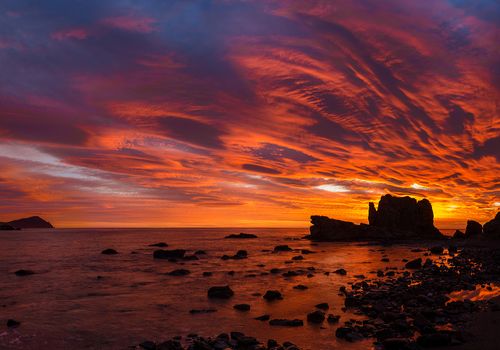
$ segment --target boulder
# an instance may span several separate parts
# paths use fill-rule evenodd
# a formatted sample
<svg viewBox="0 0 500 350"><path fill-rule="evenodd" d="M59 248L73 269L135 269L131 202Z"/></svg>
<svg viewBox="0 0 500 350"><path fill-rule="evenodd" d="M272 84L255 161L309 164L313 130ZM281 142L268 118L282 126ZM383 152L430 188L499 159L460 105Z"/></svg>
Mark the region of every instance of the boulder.
<svg viewBox="0 0 500 350"><path fill-rule="evenodd" d="M325 314L323 311L317 310L312 312L307 315L307 321L311 323L319 324L323 322L325 319Z"/></svg>
<svg viewBox="0 0 500 350"><path fill-rule="evenodd" d="M283 297L281 293L279 291L275 290L269 290L264 294L263 298L267 300L268 301L280 300L284 298Z"/></svg>
<svg viewBox="0 0 500 350"><path fill-rule="evenodd" d="M225 286L216 286L209 288L207 294L209 298L222 299L227 299L231 298L234 294L233 290L227 285Z"/></svg>
<svg viewBox="0 0 500 350"><path fill-rule="evenodd" d="M496 214L495 218L488 222L484 224L483 229L484 236L487 238L500 238L500 211Z"/></svg>
<svg viewBox="0 0 500 350"><path fill-rule="evenodd" d="M299 319L291 319L293 320L285 319L272 319L274 320L270 320L269 323L272 326L279 326L294 327L298 327L303 326L303 321Z"/></svg>
<svg viewBox="0 0 500 350"><path fill-rule="evenodd" d="M102 254L107 255L115 255L119 253L114 249L109 248L104 250L100 253Z"/></svg>
<svg viewBox="0 0 500 350"><path fill-rule="evenodd" d="M21 269L22 270L17 270L15 273L16 276L22 277L31 275L35 274L35 272L31 270Z"/></svg>
<svg viewBox="0 0 500 350"><path fill-rule="evenodd" d="M479 236L482 232L482 225L478 222L473 220L469 220L468 219L465 233L465 237L468 238Z"/></svg>

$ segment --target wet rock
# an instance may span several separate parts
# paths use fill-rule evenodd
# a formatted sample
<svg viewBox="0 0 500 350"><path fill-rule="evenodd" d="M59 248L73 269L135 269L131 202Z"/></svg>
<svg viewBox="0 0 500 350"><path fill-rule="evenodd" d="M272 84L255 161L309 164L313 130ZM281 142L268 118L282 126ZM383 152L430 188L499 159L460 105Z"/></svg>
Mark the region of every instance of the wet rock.
<svg viewBox="0 0 500 350"><path fill-rule="evenodd" d="M338 323L340 319L340 315L337 315L329 314L327 318L327 322L331 324L333 324Z"/></svg>
<svg viewBox="0 0 500 350"><path fill-rule="evenodd" d="M12 328L19 327L21 323L20 322L13 319L8 319L6 325L8 326L6 327Z"/></svg>
<svg viewBox="0 0 500 350"><path fill-rule="evenodd" d="M213 275L213 273L208 271L202 273L203 277L209 277Z"/></svg>
<svg viewBox="0 0 500 350"><path fill-rule="evenodd" d="M302 260L305 258L301 255L296 256L292 257L292 261L293 260L295 261Z"/></svg>
<svg viewBox="0 0 500 350"><path fill-rule="evenodd" d="M177 269L167 273L168 275L173 276L185 276L191 273L190 270L184 269Z"/></svg>
<svg viewBox="0 0 500 350"><path fill-rule="evenodd" d="M308 289L308 287L304 285L300 284L295 286L294 285L293 289L300 290L304 290Z"/></svg>
<svg viewBox="0 0 500 350"><path fill-rule="evenodd" d="M235 309L241 311L249 311L251 307L249 304L237 304L232 307Z"/></svg>
<svg viewBox="0 0 500 350"><path fill-rule="evenodd" d="M161 250L155 250L152 256L156 259L182 259L185 255L186 251L182 249L169 250L165 250L159 249Z"/></svg>
<svg viewBox="0 0 500 350"><path fill-rule="evenodd" d="M313 254L316 252L306 249L301 249L301 254L305 255L309 254Z"/></svg>
<svg viewBox="0 0 500 350"><path fill-rule="evenodd" d="M363 337L361 334L354 329L350 327L338 327L335 333L336 337L352 342L357 340L361 340Z"/></svg>
<svg viewBox="0 0 500 350"><path fill-rule="evenodd" d="M182 259L185 261L192 261L199 260L199 258L195 255L185 255Z"/></svg>
<svg viewBox="0 0 500 350"><path fill-rule="evenodd" d="M205 255L207 254L205 250L198 250L193 254L198 255Z"/></svg>
<svg viewBox="0 0 500 350"><path fill-rule="evenodd" d="M168 247L168 244L164 242L159 242L157 243L148 245L151 247Z"/></svg>
<svg viewBox="0 0 500 350"><path fill-rule="evenodd" d="M345 269L341 268L334 271L334 273L341 275L346 275L347 273L347 271Z"/></svg>
<svg viewBox="0 0 500 350"><path fill-rule="evenodd" d="M119 253L114 249L109 248L104 250L100 253L102 254L107 255L115 255Z"/></svg>
<svg viewBox="0 0 500 350"><path fill-rule="evenodd" d="M259 316L255 318L255 320L264 321L268 321L270 319L270 315L266 314Z"/></svg>
<svg viewBox="0 0 500 350"><path fill-rule="evenodd" d="M325 314L323 311L317 310L308 314L307 317L308 322L313 323L319 324L323 322L325 319Z"/></svg>
<svg viewBox="0 0 500 350"><path fill-rule="evenodd" d="M157 348L156 343L155 343L151 341L145 341L139 344L139 345L141 349L148 350L156 350Z"/></svg>
<svg viewBox="0 0 500 350"><path fill-rule="evenodd" d="M20 269L15 272L15 275L21 277L27 276L35 274L35 272L31 270L24 269Z"/></svg>
<svg viewBox="0 0 500 350"><path fill-rule="evenodd" d="M329 308L329 304L325 302L326 303L320 303L314 306L317 308L323 310L328 310Z"/></svg>
<svg viewBox="0 0 500 350"><path fill-rule="evenodd" d="M383 258L382 257L381 262L388 262L391 260L388 258Z"/></svg>
<svg viewBox="0 0 500 350"><path fill-rule="evenodd" d="M207 294L209 298L223 299L227 299L231 298L234 294L233 290L227 285L225 286L216 286L209 288Z"/></svg>
<svg viewBox="0 0 500 350"><path fill-rule="evenodd" d="M432 254L440 255L443 254L444 250L444 248L440 246L434 246L429 249Z"/></svg>
<svg viewBox="0 0 500 350"><path fill-rule="evenodd" d="M421 258L417 258L417 259L412 260L406 263L405 266L408 269L420 269L422 266L422 260Z"/></svg>
<svg viewBox="0 0 500 350"><path fill-rule="evenodd" d="M279 246L275 246L273 252L284 252L293 251L293 249L287 245L277 245Z"/></svg>
<svg viewBox="0 0 500 350"><path fill-rule="evenodd" d="M248 254L246 250L238 250L236 254L232 256L224 255L220 258L223 260L227 260L231 259L238 260L247 258Z"/></svg>
<svg viewBox="0 0 500 350"><path fill-rule="evenodd" d="M180 342L176 340L169 340L162 343L161 343L157 346L157 350L184 350L184 349Z"/></svg>
<svg viewBox="0 0 500 350"><path fill-rule="evenodd" d="M299 319L272 319L274 320L270 320L269 323L272 326L279 326L292 327L296 327L303 326L303 321Z"/></svg>
<svg viewBox="0 0 500 350"><path fill-rule="evenodd" d="M254 239L259 237L254 234L244 233L241 233L237 234L231 234L225 237L227 239Z"/></svg>
<svg viewBox="0 0 500 350"><path fill-rule="evenodd" d="M465 237L468 238L479 236L482 232L483 230L482 225L478 222L473 220L469 220L468 219L465 233Z"/></svg>
<svg viewBox="0 0 500 350"><path fill-rule="evenodd" d="M282 300L283 298L282 294L279 291L275 290L268 290L263 296L263 298L267 300L267 301Z"/></svg>

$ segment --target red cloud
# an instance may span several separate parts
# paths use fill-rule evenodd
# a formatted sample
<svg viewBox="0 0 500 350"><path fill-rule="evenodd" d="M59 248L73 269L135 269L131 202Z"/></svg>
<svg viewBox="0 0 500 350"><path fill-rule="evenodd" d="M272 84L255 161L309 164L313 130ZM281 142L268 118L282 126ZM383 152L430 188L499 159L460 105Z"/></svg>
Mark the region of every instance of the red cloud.
<svg viewBox="0 0 500 350"><path fill-rule="evenodd" d="M155 19L150 17L145 17L123 16L119 16L115 17L109 17L102 20L103 24L111 27L123 30L142 33L149 33L155 30L154 27Z"/></svg>
<svg viewBox="0 0 500 350"><path fill-rule="evenodd" d="M86 39L89 35L89 33L87 29L83 28L69 28L71 29L66 29L55 32L51 34L52 39L60 41L65 40L73 39L80 40Z"/></svg>

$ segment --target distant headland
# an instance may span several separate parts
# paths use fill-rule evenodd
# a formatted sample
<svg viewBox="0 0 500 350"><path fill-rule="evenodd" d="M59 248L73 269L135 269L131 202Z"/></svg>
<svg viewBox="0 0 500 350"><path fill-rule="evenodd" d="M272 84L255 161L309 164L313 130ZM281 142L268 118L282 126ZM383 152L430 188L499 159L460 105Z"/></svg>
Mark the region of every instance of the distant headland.
<svg viewBox="0 0 500 350"><path fill-rule="evenodd" d="M31 217L23 218L7 222L6 223L0 222L0 230L18 230L22 229L41 228L54 228L54 226L49 222L45 220L38 216L33 216Z"/></svg>

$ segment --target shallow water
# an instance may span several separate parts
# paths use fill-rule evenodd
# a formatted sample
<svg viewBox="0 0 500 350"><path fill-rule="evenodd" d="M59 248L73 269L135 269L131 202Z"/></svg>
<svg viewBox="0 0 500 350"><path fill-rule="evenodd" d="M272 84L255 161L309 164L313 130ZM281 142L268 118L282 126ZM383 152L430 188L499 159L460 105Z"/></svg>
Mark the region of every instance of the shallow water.
<svg viewBox="0 0 500 350"><path fill-rule="evenodd" d="M0 348L25 349L69 348L102 349L123 349L146 340L162 341L176 335L195 333L205 336L213 336L223 332L240 331L264 341L272 337L280 342L291 341L304 349L323 349L327 348L366 349L372 348L371 341L347 343L334 337L335 329L349 318L361 318L341 310L344 300L338 293L339 287L360 280L353 276L363 274L369 278L373 277L378 269L396 268L399 274L403 265L402 258L411 259L422 255L410 251L413 247L401 245L386 247L355 243L325 243L315 244L300 238L308 232L303 229L245 229L244 232L257 234L259 239L241 240L223 239L229 233L239 233L241 229L65 229L61 230L30 230L0 233L0 323ZM208 253L199 260L176 263L153 259L152 254L156 248L147 245L161 241L167 242L170 249L179 248L189 250L188 255L201 248ZM325 323L321 326L307 324L306 316L319 302L329 302L331 314L341 315L340 323L334 326ZM298 318L304 320L304 327L295 328L273 327L254 318L263 314L270 314L272 318ZM313 266L316 270L313 277L301 276L285 278L279 274L260 275L274 267L285 271ZM229 300L208 300L207 293L208 287L229 284L236 294ZM310 249L317 253L304 256L304 260L290 262L299 252L272 253L264 250L272 250L277 244L287 244L296 249ZM264 293L267 289L281 290L285 299L269 303L253 293ZM246 249L249 255L248 259L223 261L219 258L224 254L233 255L240 249ZM189 269L192 274L182 277L169 276L165 273L179 268ZM21 322L20 328L6 329L4 325L9 317ZM252 306L249 312L235 311L232 305L245 302ZM21 268L35 270L35 275L18 277L13 273ZM188 310L215 308L218 312L192 315ZM105 248L115 248L120 254L112 256L99 254ZM345 277L330 272L342 267L349 272ZM310 288L303 291L292 289L297 283L306 285ZM201 277L204 271L214 272L212 277ZM390 262L381 261L385 254ZM228 275L228 271L235 271L234 275Z"/></svg>

